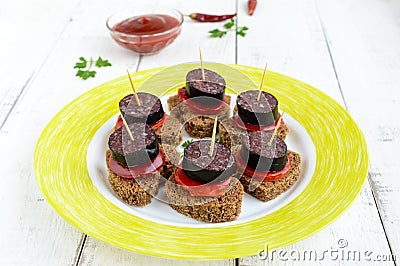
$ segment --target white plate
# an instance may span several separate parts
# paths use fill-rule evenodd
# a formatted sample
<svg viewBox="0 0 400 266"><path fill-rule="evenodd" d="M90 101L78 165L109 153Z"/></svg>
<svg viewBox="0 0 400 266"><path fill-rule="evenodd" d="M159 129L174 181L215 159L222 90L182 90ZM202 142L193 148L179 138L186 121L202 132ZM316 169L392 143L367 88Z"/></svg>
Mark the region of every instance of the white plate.
<svg viewBox="0 0 400 266"><path fill-rule="evenodd" d="M314 144L304 128L293 118L286 114L284 119L290 131L285 141L289 149L300 154L302 158L301 173L295 184L288 190L276 198L268 202L262 202L246 194L244 195L241 214L236 221L214 224L201 222L187 217L178 213L171 208L161 199L166 199L163 187L160 187L157 197L162 200L153 199L151 204L144 207L133 207L123 202L112 189L108 181L108 173L105 158L105 153L108 148L108 140L118 116L113 117L104 124L96 133L89 146L87 156L87 163L89 174L92 180L93 184L101 194L118 207L127 212L145 219L164 224L197 228L202 227L220 227L228 225L243 223L269 214L277 210L287 204L300 194L310 181L313 175L316 162L316 157ZM161 100L163 104L164 110L168 110L166 101L169 96L162 96ZM231 106L235 103L236 95L231 95ZM187 138L187 134L183 133L184 138L183 141Z"/></svg>

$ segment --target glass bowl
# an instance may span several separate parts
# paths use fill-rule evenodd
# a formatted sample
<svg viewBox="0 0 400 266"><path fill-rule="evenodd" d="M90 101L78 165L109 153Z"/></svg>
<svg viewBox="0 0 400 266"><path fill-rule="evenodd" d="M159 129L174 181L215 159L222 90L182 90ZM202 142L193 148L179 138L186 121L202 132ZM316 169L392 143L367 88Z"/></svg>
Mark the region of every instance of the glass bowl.
<svg viewBox="0 0 400 266"><path fill-rule="evenodd" d="M142 55L149 55L157 53L172 43L177 37L180 34L183 21L184 21L183 16L178 10L170 8L149 6L150 7L142 7L118 12L112 15L107 19L106 24L112 38L121 46Z"/></svg>

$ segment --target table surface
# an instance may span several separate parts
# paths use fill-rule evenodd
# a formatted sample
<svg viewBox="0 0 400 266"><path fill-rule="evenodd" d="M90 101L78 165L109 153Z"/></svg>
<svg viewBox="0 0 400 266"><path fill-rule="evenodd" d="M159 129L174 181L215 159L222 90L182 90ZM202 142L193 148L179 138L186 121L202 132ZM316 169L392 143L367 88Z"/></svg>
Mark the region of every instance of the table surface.
<svg viewBox="0 0 400 266"><path fill-rule="evenodd" d="M127 68L137 71L198 60L198 48L201 47L205 60L223 63L235 63L263 68L267 60L270 69L299 79L323 91L344 106L361 127L367 140L370 154L370 167L367 180L359 196L350 209L333 223L318 233L285 249L287 251L322 251L337 248L339 239L345 239L352 251L371 252L371 261L348 261L344 260L306 261L283 260L263 261L254 256L229 260L189 262L193 265L322 265L396 265L395 261L377 262L391 254L400 255L400 207L400 181L398 177L400 165L394 151L400 149L400 12L400 1L360 0L335 1L301 0L260 1L253 16L247 16L246 0L204 0L200 1L176 0L165 1L149 0L145 4L175 7L185 14L196 12L224 14L237 12L238 24L250 27L246 37L237 37L232 32L220 39L208 38L208 31L223 24L197 23L186 19L181 35L171 46L155 56L138 56L117 46L110 38L105 27L105 20L111 13L130 6L140 5L145 1L63 0L18 0L0 2L0 21L3 26L0 47L0 131L1 162L0 167L0 205L3 212L0 229L0 265L188 265L186 261L169 260L145 256L125 251L101 242L82 233L63 220L44 199L35 182L33 171L33 153L37 139L45 126L62 107L87 90L123 74ZM111 61L114 66L99 70L95 78L83 81L75 77L74 64L80 56L101 56Z"/></svg>

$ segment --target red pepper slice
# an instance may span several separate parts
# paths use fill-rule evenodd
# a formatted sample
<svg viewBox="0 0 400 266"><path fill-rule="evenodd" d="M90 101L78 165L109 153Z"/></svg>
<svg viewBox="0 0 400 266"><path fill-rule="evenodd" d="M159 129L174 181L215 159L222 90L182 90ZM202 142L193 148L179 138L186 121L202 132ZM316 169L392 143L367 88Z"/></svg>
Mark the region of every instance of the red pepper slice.
<svg viewBox="0 0 400 266"><path fill-rule="evenodd" d="M248 13L251 17L253 15L257 4L257 0L248 0Z"/></svg>
<svg viewBox="0 0 400 266"><path fill-rule="evenodd" d="M217 15L208 14L200 13L192 13L188 15L191 19L201 22L218 22L227 20L232 18L236 16L236 12L235 14Z"/></svg>
<svg viewBox="0 0 400 266"><path fill-rule="evenodd" d="M211 183L205 184L195 181L187 176L181 168L177 167L175 170L175 179L178 184L188 190L192 196L208 196L210 197L223 195L226 191L226 190L230 183L231 177L230 177L223 181L216 183Z"/></svg>
<svg viewBox="0 0 400 266"><path fill-rule="evenodd" d="M164 153L160 150L159 154L151 161L147 163L137 166L131 167L127 167L122 165L116 161L111 157L110 156L109 162L109 166L112 172L113 172L119 176L126 178L132 178L145 177L153 174L159 171L160 169L163 165L165 161L165 157Z"/></svg>
<svg viewBox="0 0 400 266"><path fill-rule="evenodd" d="M284 168L282 170L278 171L270 172L266 172L258 171L248 166L247 165L244 161L239 151L236 155L235 157L238 167L242 170L244 170L244 173L248 176L252 177L258 180L263 182L274 181L278 180L286 176L291 167L291 162L290 157L288 157L288 161Z"/></svg>
<svg viewBox="0 0 400 266"><path fill-rule="evenodd" d="M154 124L150 126L155 130L162 126L167 118L167 114L164 114L163 118L162 118L157 122ZM115 125L115 130L123 126L123 121L121 115L119 115L117 119L117 121Z"/></svg>
<svg viewBox="0 0 400 266"><path fill-rule="evenodd" d="M198 114L205 115L215 115L219 113L225 109L227 105L228 104L224 101L219 104L215 106L203 106L196 103L191 100L190 99L186 91L186 87L183 87L178 90L178 94L179 100L183 102L187 105L190 110Z"/></svg>
<svg viewBox="0 0 400 266"><path fill-rule="evenodd" d="M253 131L258 131L273 132L276 126L278 119L279 121L280 114L279 114L275 122L269 125L263 126L253 125L242 122L239 116L238 115L234 115L232 119L236 127L242 129L242 130ZM279 127L282 127L284 124L283 118Z"/></svg>

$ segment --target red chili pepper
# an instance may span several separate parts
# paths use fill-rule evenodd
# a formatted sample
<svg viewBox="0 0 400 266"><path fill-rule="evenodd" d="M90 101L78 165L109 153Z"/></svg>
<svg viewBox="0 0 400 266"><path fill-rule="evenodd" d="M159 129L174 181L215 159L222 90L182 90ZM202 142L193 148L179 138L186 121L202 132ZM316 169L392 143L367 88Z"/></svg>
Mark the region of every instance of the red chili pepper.
<svg viewBox="0 0 400 266"><path fill-rule="evenodd" d="M201 22L217 22L227 20L232 18L236 16L236 12L235 14L219 15L215 15L199 13L192 13L188 16L192 19Z"/></svg>
<svg viewBox="0 0 400 266"><path fill-rule="evenodd" d="M248 0L248 13L251 17L252 16L255 10L257 4L257 0Z"/></svg>

